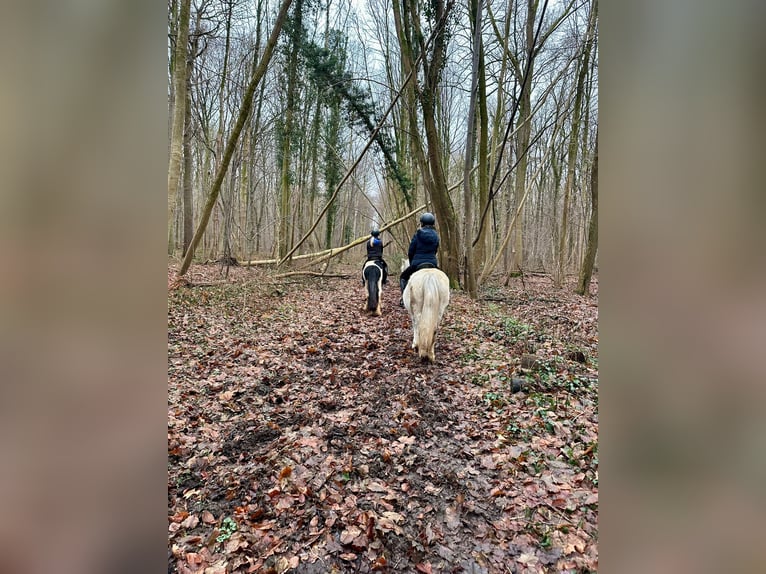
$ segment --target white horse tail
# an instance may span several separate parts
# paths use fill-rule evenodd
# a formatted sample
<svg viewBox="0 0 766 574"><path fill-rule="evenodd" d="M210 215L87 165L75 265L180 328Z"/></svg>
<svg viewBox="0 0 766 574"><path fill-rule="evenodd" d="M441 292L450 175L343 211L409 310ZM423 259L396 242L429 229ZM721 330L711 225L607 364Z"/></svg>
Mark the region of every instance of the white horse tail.
<svg viewBox="0 0 766 574"><path fill-rule="evenodd" d="M417 348L419 357L434 362L435 358L434 348L436 331L449 302L449 279L443 272L437 269L428 269L414 273L408 284L404 297L406 305L412 318L414 331L413 346Z"/></svg>

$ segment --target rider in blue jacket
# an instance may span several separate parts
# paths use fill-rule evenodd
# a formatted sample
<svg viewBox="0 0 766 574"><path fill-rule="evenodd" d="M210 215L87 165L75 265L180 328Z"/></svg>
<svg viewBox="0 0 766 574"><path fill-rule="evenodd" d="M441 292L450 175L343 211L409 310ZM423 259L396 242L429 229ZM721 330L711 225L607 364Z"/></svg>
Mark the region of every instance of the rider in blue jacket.
<svg viewBox="0 0 766 574"><path fill-rule="evenodd" d="M420 218L421 228L417 230L412 239L408 251L408 257L411 264L400 274L400 286L402 294L411 275L423 264L430 264L433 268L438 268L438 261L436 256L440 241L439 236L434 227L436 222L435 217L432 213L425 212ZM400 306L404 307L403 299L400 299Z"/></svg>
<svg viewBox="0 0 766 574"><path fill-rule="evenodd" d="M382 283L387 284L388 270L387 264L383 258L383 241L379 238L380 234L378 227L373 227L370 234L370 238L366 243L366 248L367 256L365 264L370 261L377 261L383 272Z"/></svg>

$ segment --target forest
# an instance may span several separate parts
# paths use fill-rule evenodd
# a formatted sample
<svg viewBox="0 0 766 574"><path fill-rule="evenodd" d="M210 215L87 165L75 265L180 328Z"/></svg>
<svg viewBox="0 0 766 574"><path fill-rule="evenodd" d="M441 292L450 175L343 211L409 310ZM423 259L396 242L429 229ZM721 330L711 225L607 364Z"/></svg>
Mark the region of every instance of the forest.
<svg viewBox="0 0 766 574"><path fill-rule="evenodd" d="M598 0L168 0L168 572L595 572L598 564ZM449 306L436 331L435 360L423 362L411 347L413 319L409 308L399 308L398 272L422 213L433 213L439 238L438 263L450 282ZM366 312L361 270L371 229L379 229L392 278L380 291L381 316Z"/></svg>

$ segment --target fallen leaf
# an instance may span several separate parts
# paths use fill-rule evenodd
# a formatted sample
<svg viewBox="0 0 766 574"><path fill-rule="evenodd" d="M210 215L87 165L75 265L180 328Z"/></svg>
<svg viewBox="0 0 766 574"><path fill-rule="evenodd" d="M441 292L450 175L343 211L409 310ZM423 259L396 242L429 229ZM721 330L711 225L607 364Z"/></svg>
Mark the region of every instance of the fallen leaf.
<svg viewBox="0 0 766 574"><path fill-rule="evenodd" d="M420 563L416 564L416 568L417 570L426 574L432 574L432 568L430 563L428 562L424 562L426 563Z"/></svg>
<svg viewBox="0 0 766 574"><path fill-rule="evenodd" d="M181 522L189 516L189 512L184 510L182 510L177 512L171 517L171 521L179 523Z"/></svg>
<svg viewBox="0 0 766 574"><path fill-rule="evenodd" d="M185 557L188 564L192 565L196 564L200 564L204 561L201 555L197 553L191 552L193 553L187 553Z"/></svg>
<svg viewBox="0 0 766 574"><path fill-rule="evenodd" d="M597 493L593 493L589 495L582 501L583 506L584 505L598 504L598 495Z"/></svg>
<svg viewBox="0 0 766 574"><path fill-rule="evenodd" d="M449 528L453 530L457 528L460 524L460 520L459 513L453 506L447 506L445 509L445 518L446 524Z"/></svg>
<svg viewBox="0 0 766 574"><path fill-rule="evenodd" d="M381 515L393 521L398 524L399 523L403 521L404 521L404 516L396 512L392 511L384 511Z"/></svg>
<svg viewBox="0 0 766 574"><path fill-rule="evenodd" d="M288 559L284 557L280 557L277 561L275 565L275 569L278 574L282 574L290 568L290 564Z"/></svg>
<svg viewBox="0 0 766 574"><path fill-rule="evenodd" d="M388 532L392 531L397 534L401 534L402 530L390 519L385 517L381 517L377 522L377 527L383 532Z"/></svg>
<svg viewBox="0 0 766 574"><path fill-rule="evenodd" d="M535 554L527 553L522 553L516 560L521 563L525 565L535 564L539 561Z"/></svg>
<svg viewBox="0 0 766 574"><path fill-rule="evenodd" d="M181 527L188 529L192 529L196 527L199 522L199 517L196 515L191 515L181 522Z"/></svg>
<svg viewBox="0 0 766 574"><path fill-rule="evenodd" d="M366 486L369 491L374 492L387 492L388 490L384 485L378 482L372 481L370 481Z"/></svg>
<svg viewBox="0 0 766 574"><path fill-rule="evenodd" d="M491 454L481 457L480 462L481 466L490 470L494 470L496 468L496 464L494 459Z"/></svg>
<svg viewBox="0 0 766 574"><path fill-rule="evenodd" d="M359 536L362 532L360 528L354 525L342 531L340 538L341 544L350 544L355 538Z"/></svg>
<svg viewBox="0 0 766 574"><path fill-rule="evenodd" d="M202 512L201 517L203 523L208 524L212 524L216 522L216 520L212 513L206 510Z"/></svg>

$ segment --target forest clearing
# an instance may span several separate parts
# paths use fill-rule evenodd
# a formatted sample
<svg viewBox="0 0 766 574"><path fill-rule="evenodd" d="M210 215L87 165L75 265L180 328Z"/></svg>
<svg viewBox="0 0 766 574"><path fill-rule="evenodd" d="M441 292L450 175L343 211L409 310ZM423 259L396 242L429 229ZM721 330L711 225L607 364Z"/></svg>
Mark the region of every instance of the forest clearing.
<svg viewBox="0 0 766 574"><path fill-rule="evenodd" d="M275 573L376 572L594 572L598 565L598 285L594 277L590 297L552 288L551 278L540 274L512 278L507 287L489 284L477 301L455 290L437 336L435 364L422 362L410 347L411 329L407 310L398 307L399 290L394 277L383 290L381 317L362 312L365 296L358 266L335 267L335 276L278 278L263 269L232 268L228 280L222 282L218 265L194 265L187 276L195 286L169 289L168 344L168 459L169 573L265 572ZM168 278L170 286L176 270L170 266Z"/></svg>

